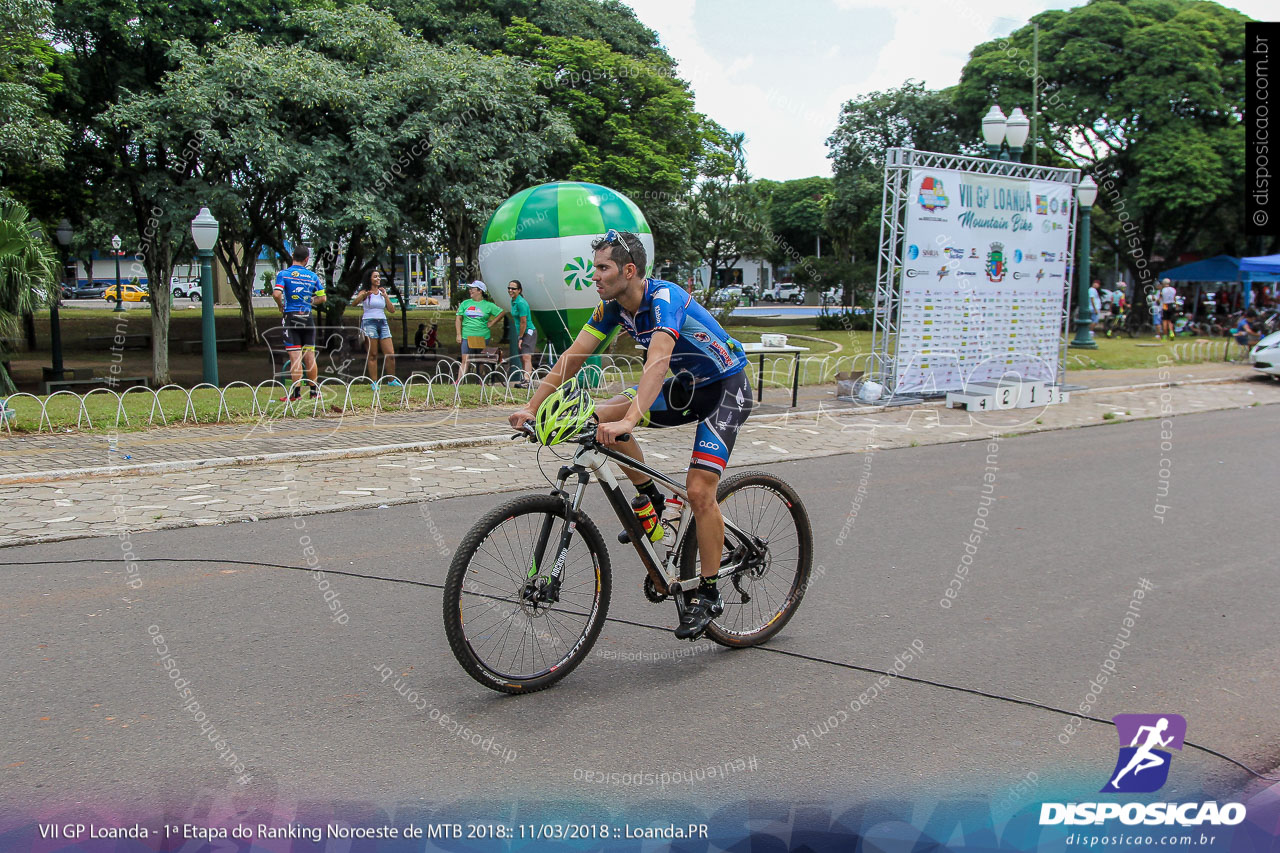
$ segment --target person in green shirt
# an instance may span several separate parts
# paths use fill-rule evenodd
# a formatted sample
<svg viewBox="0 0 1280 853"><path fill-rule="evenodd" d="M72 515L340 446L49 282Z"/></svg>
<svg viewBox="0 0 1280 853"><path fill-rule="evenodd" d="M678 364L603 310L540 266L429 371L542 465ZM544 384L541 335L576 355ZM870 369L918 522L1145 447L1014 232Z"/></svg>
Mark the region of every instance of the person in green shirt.
<svg viewBox="0 0 1280 853"><path fill-rule="evenodd" d="M518 324L518 351L521 357L523 370L520 382L514 383L516 387L526 388L532 373L532 356L536 346L536 330L531 321L531 314L529 305L522 295L522 283L513 279L508 286L508 292L511 299L511 319Z"/></svg>
<svg viewBox="0 0 1280 853"><path fill-rule="evenodd" d="M487 344L491 329L501 318L504 312L498 305L487 299L487 288L483 281L477 280L469 285L469 298L459 306L456 316L456 334L461 346L461 365L457 382L461 382L468 369L469 355L481 353L483 347L472 349L467 338L474 337L483 338Z"/></svg>

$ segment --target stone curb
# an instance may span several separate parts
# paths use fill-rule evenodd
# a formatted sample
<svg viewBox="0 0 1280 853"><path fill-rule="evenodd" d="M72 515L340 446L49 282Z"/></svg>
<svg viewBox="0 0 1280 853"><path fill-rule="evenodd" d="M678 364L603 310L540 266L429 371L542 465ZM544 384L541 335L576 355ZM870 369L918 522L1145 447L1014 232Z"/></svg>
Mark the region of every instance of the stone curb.
<svg viewBox="0 0 1280 853"><path fill-rule="evenodd" d="M0 485L30 484L78 479L103 478L143 474L159 474L192 470L294 461L318 461L383 455L389 453L500 445L511 439L507 434L359 447L287 452L127 465L0 474ZM1253 376L1200 379L1078 389L1072 393L1116 392L1202 384L1222 384L1251 381ZM885 411L945 405L943 400L933 400L909 406L869 406L848 410L842 410L842 414L873 414ZM817 416L831 411L807 411L757 415L755 420Z"/></svg>

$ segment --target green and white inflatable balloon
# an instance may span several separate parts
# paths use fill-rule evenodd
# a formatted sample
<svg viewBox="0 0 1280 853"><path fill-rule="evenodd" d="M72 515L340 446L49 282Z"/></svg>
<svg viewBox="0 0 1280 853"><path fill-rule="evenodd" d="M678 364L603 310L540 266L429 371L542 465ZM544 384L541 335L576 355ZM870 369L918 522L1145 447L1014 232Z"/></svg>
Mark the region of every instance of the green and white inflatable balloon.
<svg viewBox="0 0 1280 853"><path fill-rule="evenodd" d="M627 196L601 185L578 182L555 182L526 189L501 204L485 226L478 255L482 276L498 304L509 310L510 302L505 285L513 279L520 281L541 339L552 342L560 351L568 347L600 301L592 280L593 266L592 240L612 229L636 233L646 249L648 269L652 269L654 250L652 233L640 209Z"/></svg>

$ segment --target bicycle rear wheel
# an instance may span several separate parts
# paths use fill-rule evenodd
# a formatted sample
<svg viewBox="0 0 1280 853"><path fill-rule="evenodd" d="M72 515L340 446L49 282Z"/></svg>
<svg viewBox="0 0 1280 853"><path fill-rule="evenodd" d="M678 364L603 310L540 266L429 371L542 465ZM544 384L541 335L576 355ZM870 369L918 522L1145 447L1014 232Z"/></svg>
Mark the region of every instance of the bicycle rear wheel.
<svg viewBox="0 0 1280 853"><path fill-rule="evenodd" d="M528 693L547 688L573 670L587 656L605 621L611 588L609 559L604 542L594 523L579 510L563 566L557 600L545 597L545 585L556 562L565 511L565 501L548 495L530 495L503 504L482 517L464 538L450 566L443 597L443 613L447 638L457 660L472 677L489 688L505 693ZM534 558L540 541L545 543L541 561Z"/></svg>
<svg viewBox="0 0 1280 853"><path fill-rule="evenodd" d="M746 532L754 534L767 542L767 556L759 567L742 569L718 581L725 611L708 626L706 636L722 645L739 648L762 644L782 629L794 614L805 592L810 576L813 550L811 526L802 502L792 487L780 478L761 472L744 472L722 480L716 493L724 516ZM691 523L682 547L681 564L683 577L696 577L698 573L698 550L695 521ZM728 533L721 557L722 563L737 548L736 537Z"/></svg>

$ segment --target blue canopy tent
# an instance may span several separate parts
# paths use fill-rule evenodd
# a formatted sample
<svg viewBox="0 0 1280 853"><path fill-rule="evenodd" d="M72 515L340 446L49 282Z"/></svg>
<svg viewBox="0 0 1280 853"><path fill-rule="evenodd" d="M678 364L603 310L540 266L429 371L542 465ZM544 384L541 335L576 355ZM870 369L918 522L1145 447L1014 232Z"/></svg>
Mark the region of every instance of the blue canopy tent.
<svg viewBox="0 0 1280 853"><path fill-rule="evenodd" d="M1160 279L1168 278L1174 281L1197 282L1234 282L1239 279L1240 259L1227 255L1220 255L1214 257L1176 267L1161 274Z"/></svg>
<svg viewBox="0 0 1280 853"><path fill-rule="evenodd" d="M1261 256L1240 258L1240 275L1242 281L1253 282L1273 282L1280 281L1280 255ZM1247 287L1245 291L1246 295L1246 308L1251 304L1252 287Z"/></svg>
<svg viewBox="0 0 1280 853"><path fill-rule="evenodd" d="M1209 282L1238 284L1240 280L1240 259L1229 255L1221 255L1182 265L1164 272L1159 276L1160 280L1167 279L1176 282L1196 283L1195 297L1187 304L1196 306L1197 313L1200 305L1201 284Z"/></svg>
<svg viewBox="0 0 1280 853"><path fill-rule="evenodd" d="M1280 255L1252 258L1238 258L1228 255L1221 255L1187 264L1166 271L1159 276L1177 282L1202 283L1211 282L1230 283L1242 285L1258 282L1280 281ZM1244 307L1248 307L1252 301L1252 287L1247 285L1244 289ZM1199 303L1199 291L1195 303Z"/></svg>

